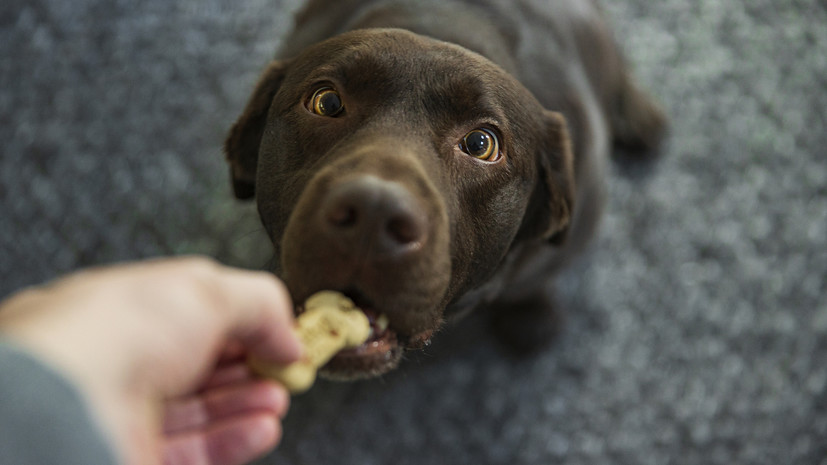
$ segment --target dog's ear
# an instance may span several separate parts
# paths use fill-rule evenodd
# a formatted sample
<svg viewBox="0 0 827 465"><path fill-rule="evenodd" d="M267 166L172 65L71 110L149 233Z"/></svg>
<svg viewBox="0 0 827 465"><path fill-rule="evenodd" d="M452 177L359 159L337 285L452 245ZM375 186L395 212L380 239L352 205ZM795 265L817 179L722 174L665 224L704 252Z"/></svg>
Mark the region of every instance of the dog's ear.
<svg viewBox="0 0 827 465"><path fill-rule="evenodd" d="M255 180L259 149L271 103L281 84L287 68L287 63L283 61L275 61L270 64L261 77L243 112L231 129L225 141L224 148L226 159L229 164L232 183L235 196L240 199L249 199L255 195Z"/></svg>
<svg viewBox="0 0 827 465"><path fill-rule="evenodd" d="M564 243L574 209L575 186L573 166L573 157L569 135L565 119L560 113L545 111L544 116L546 133L544 146L538 152L537 165L539 169L538 181L529 203L518 237L525 238L541 238L555 245Z"/></svg>

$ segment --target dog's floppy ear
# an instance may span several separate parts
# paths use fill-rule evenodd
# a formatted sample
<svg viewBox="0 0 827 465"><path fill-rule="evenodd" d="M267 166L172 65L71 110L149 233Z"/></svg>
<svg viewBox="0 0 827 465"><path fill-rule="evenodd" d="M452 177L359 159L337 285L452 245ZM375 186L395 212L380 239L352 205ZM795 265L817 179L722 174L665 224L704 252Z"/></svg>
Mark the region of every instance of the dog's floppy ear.
<svg viewBox="0 0 827 465"><path fill-rule="evenodd" d="M571 144L565 119L561 114L545 110L544 115L546 133L544 147L539 151L537 163L539 170L537 184L529 202L528 208L519 233L520 238L541 238L553 244L558 245L564 243L574 209L575 185Z"/></svg>
<svg viewBox="0 0 827 465"><path fill-rule="evenodd" d="M231 129L225 141L224 148L226 159L229 164L232 183L235 196L240 199L249 199L255 195L255 180L259 149L270 105L283 80L287 66L285 61L275 61L270 64L261 77L243 112Z"/></svg>

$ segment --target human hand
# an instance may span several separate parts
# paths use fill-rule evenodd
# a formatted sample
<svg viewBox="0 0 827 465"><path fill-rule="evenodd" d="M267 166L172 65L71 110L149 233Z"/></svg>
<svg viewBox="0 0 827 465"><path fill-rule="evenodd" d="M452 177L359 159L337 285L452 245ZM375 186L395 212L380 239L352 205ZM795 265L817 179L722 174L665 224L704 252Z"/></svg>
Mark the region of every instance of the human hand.
<svg viewBox="0 0 827 465"><path fill-rule="evenodd" d="M285 287L270 274L230 269L203 258L179 258L102 268L76 273L46 286L25 290L0 305L0 332L51 365L79 388L123 462L131 464L237 464L247 462L275 446L282 435L280 423L290 402L286 391L275 382L253 379L242 362L247 352L274 363L288 363L299 359L302 350L293 332L292 305Z"/></svg>

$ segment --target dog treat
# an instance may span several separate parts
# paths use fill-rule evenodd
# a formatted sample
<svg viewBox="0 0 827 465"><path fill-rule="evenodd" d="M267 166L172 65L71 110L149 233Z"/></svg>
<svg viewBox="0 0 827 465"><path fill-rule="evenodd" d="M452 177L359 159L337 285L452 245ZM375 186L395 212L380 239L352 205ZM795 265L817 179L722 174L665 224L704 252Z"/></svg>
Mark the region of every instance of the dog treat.
<svg viewBox="0 0 827 465"><path fill-rule="evenodd" d="M303 359L285 366L271 365L251 357L249 364L253 371L260 375L277 380L293 394L301 393L310 388L315 380L317 370L327 363L340 350L357 346L365 342L370 336L371 328L367 316L356 307L350 299L335 291L320 291L306 300L304 312L297 317L297 334L304 347Z"/></svg>

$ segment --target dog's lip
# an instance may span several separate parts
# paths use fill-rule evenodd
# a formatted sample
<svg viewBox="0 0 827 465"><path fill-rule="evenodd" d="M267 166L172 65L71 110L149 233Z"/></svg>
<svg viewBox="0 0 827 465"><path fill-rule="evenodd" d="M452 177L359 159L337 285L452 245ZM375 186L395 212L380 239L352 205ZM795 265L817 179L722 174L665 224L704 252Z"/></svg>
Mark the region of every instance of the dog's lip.
<svg viewBox="0 0 827 465"><path fill-rule="evenodd" d="M369 307L357 307L367 316L371 329L371 333L368 339L362 344L358 346L340 351L338 355L346 355L355 356L368 355L375 353L387 352L399 345L399 340L396 331L390 328L389 324L386 316Z"/></svg>
<svg viewBox="0 0 827 465"><path fill-rule="evenodd" d="M357 308L366 314L371 325L371 334L366 342L358 346L341 350L323 367L323 372L331 378L352 379L382 373L396 366L401 358L402 348L397 332L388 325L386 316L370 307L357 304ZM383 318L386 324L379 323Z"/></svg>
<svg viewBox="0 0 827 465"><path fill-rule="evenodd" d="M353 301L357 308L367 316L371 326L371 334L366 342L358 346L341 350L322 368L325 373L335 378L341 377L345 379L354 377L358 378L366 375L382 373L396 366L401 359L402 353L405 349L421 349L429 344L433 330L426 330L407 335L399 329L395 328L393 321L389 321L387 315L372 306L371 302L358 291L350 290L341 292ZM304 308L297 308L297 315L302 312Z"/></svg>

